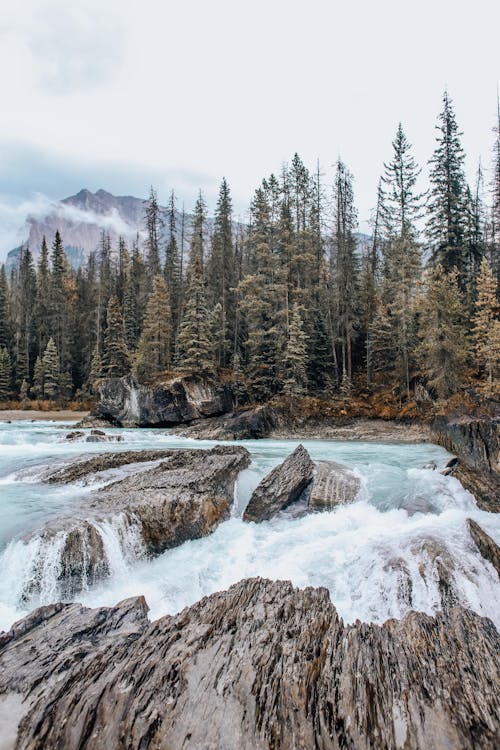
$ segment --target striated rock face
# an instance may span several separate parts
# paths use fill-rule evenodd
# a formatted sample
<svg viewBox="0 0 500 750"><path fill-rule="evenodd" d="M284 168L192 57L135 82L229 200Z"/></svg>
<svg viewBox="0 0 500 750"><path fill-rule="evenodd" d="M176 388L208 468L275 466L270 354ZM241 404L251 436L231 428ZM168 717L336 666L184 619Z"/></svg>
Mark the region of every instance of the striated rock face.
<svg viewBox="0 0 500 750"><path fill-rule="evenodd" d="M432 424L433 438L446 448L457 455L464 464L475 470L496 473L500 473L500 417L487 418L481 419L473 417L463 416L452 418L437 415Z"/></svg>
<svg viewBox="0 0 500 750"><path fill-rule="evenodd" d="M96 408L95 417L118 426L131 427L160 426L167 427L189 422L196 419L218 415L230 411L233 405L232 391L227 386L218 386L207 380L190 377L174 379L156 387L140 385L130 376L103 380L99 388L100 398Z"/></svg>
<svg viewBox="0 0 500 750"><path fill-rule="evenodd" d="M55 605L37 610L0 639L0 710L3 714L4 746L27 750L65 750L98 748L135 750L179 748L240 750L358 749L367 750L474 750L492 750L499 746L498 633L490 621L458 606L434 617L412 612L401 621L391 620L380 626L358 623L346 627L338 616L325 589L296 590L288 583L254 579L240 582L226 592L215 594L178 614L147 624L143 599L129 600L112 609L86 610L79 605Z"/></svg>
<svg viewBox="0 0 500 750"><path fill-rule="evenodd" d="M491 562L500 577L500 548L492 538L472 519L467 519L468 527L472 538L476 544L480 552L485 559Z"/></svg>
<svg viewBox="0 0 500 750"><path fill-rule="evenodd" d="M465 416L453 418L437 416L432 423L432 432L433 440L457 455L459 459L458 465L453 468L453 474L475 497L480 508L491 512L500 512L500 417L488 417L480 418Z"/></svg>
<svg viewBox="0 0 500 750"><path fill-rule="evenodd" d="M309 509L313 511L331 510L338 505L351 503L355 500L360 488L360 480L354 473L345 467L333 461L321 461L317 465L309 498Z"/></svg>
<svg viewBox="0 0 500 750"><path fill-rule="evenodd" d="M141 554L156 555L187 540L199 538L212 532L220 522L228 518L234 499L234 487L238 473L250 464L250 456L247 450L238 446L218 446L209 450L145 451L142 460L158 458L158 453L165 458L159 465L149 468L140 466L140 460L134 452L127 452L124 457L138 465L136 472L89 495L78 509L76 517L55 519L25 540L28 544L35 536L39 538L39 551L34 563L27 597L37 592L42 584L43 572L47 558L53 560L55 552L59 550L57 565L57 584L64 598L72 597L80 590L108 574L110 561L107 557L103 533L113 533L119 546L136 556ZM65 481L86 476L90 470L107 469L125 464L120 453L96 456L57 472L49 481Z"/></svg>
<svg viewBox="0 0 500 750"><path fill-rule="evenodd" d="M148 462L170 457L175 452L171 450L159 450L124 451L116 453L101 453L73 460L70 464L66 464L52 472L46 477L45 481L51 483L68 483L81 480L88 476L104 471L121 467L130 464Z"/></svg>
<svg viewBox="0 0 500 750"><path fill-rule="evenodd" d="M291 455L281 464L275 467L260 483L253 493L243 516L243 521L260 521L270 519L278 512L297 500L309 484L313 477L314 465L307 450L300 444Z"/></svg>

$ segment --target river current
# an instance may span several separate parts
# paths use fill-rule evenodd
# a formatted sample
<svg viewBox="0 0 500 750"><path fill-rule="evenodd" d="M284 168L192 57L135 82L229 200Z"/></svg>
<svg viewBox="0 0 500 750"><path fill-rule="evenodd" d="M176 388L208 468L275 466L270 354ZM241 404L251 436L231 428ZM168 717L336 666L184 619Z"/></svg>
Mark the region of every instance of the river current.
<svg viewBox="0 0 500 750"><path fill-rule="evenodd" d="M258 524L242 522L241 516L253 490L263 476L292 452L299 440L256 440L240 442L251 452L252 463L238 478L232 517L204 539L190 541L151 560L143 557L136 529L124 529L120 518L99 528L110 564L111 576L98 585L88 587L75 598L89 606L112 605L129 596L144 594L149 605L151 619L178 611L210 593L221 590L242 579L255 576L291 580L295 586L325 586L344 621L382 622L391 617L402 617L410 608L431 614L441 608L439 580L445 568L457 601L494 621L500 628L500 604L496 571L480 555L469 534L465 519L474 518L496 541L500 543L500 516L479 510L474 499L456 479L439 474L451 455L433 444L395 444L329 441L302 441L314 460L335 460L354 470L361 479L361 489L355 502L332 511L296 517L292 508L275 519ZM41 480L51 466L85 453L150 448L203 448L216 444L212 441L197 441L180 438L171 430L105 430L123 437L123 442L102 444L66 441L68 427L60 423L20 421L0 424L0 631L37 606L62 599L57 577L59 549L55 541L49 549L41 550L36 531L47 520L76 508L84 495L103 483L122 477L128 469L113 470L99 477L98 484L47 485ZM36 595L27 595L33 576L40 580ZM433 461L438 469L423 468Z"/></svg>

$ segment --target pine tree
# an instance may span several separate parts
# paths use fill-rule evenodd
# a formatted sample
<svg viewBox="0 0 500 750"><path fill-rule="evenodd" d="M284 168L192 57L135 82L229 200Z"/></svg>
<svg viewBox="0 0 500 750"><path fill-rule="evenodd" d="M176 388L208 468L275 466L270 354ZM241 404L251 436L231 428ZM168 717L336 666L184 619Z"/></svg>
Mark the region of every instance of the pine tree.
<svg viewBox="0 0 500 750"><path fill-rule="evenodd" d="M339 159L337 163L334 191L334 217L335 225L333 265L334 269L335 299L337 308L338 334L341 346L342 375L344 379L352 380L352 342L356 335L359 311L358 307L359 265L356 253L356 240L354 234L357 224L357 215L354 203L352 176L343 162Z"/></svg>
<svg viewBox="0 0 500 750"><path fill-rule="evenodd" d="M465 271L465 264L466 192L466 183L463 166L465 157L460 141L461 133L458 128L451 100L446 91L443 97L443 109L439 117L440 123L438 127L437 146L430 161L431 169L430 177L431 188L428 206L428 216L427 231L433 254L433 260L442 264L446 272L456 267L461 274Z"/></svg>
<svg viewBox="0 0 500 750"><path fill-rule="evenodd" d="M96 347L93 353L90 368L88 379L88 388L91 393L96 393L98 389L97 388L98 381L102 378L103 374L103 367L101 359L98 348Z"/></svg>
<svg viewBox="0 0 500 750"><path fill-rule="evenodd" d="M50 399L54 399L58 397L60 384L60 365L58 351L54 340L51 336L49 340L43 356L42 364L44 373L44 396Z"/></svg>
<svg viewBox="0 0 500 750"><path fill-rule="evenodd" d="M6 267L2 264L0 268L0 345L7 348L11 347L12 325L11 327L9 304L9 292L5 268Z"/></svg>
<svg viewBox="0 0 500 750"><path fill-rule="evenodd" d="M33 382L32 391L35 397L41 399L44 397L44 373L42 360L39 354L36 359L34 367Z"/></svg>
<svg viewBox="0 0 500 750"><path fill-rule="evenodd" d="M307 385L307 342L303 327L301 312L299 305L295 303L291 310L290 322L286 349L283 356L284 385L283 388L284 392L293 397L299 396L305 392Z"/></svg>
<svg viewBox="0 0 500 750"><path fill-rule="evenodd" d="M3 344L0 348L0 401L4 401L8 399L10 394L12 370L11 362L9 353L6 347Z"/></svg>
<svg viewBox="0 0 500 750"><path fill-rule="evenodd" d="M380 198L379 207L387 234L391 237L413 237L415 233L415 225L422 212L422 202L423 196L415 191L417 181L421 171L418 167L411 153L411 145L407 139L400 122L393 144L393 158L388 164L384 164L384 175L381 182L385 187Z"/></svg>
<svg viewBox="0 0 500 750"><path fill-rule="evenodd" d="M195 258L199 258L202 274L204 269L204 257L205 237L207 216L206 213L206 205L202 194L200 190L194 209L192 224L192 234L189 254L191 267L193 266ZM189 276L190 269L188 266L187 275Z"/></svg>
<svg viewBox="0 0 500 750"><path fill-rule="evenodd" d="M104 341L102 364L103 373L108 377L120 377L126 374L130 371L130 360L125 338L124 324L119 301L116 295L110 299L107 308L107 319Z"/></svg>
<svg viewBox="0 0 500 750"><path fill-rule="evenodd" d="M166 249L165 276L170 304L172 321L171 350L174 351L175 347L175 340L177 336L181 316L182 298L182 267L181 258L176 235L176 219L175 194L172 189L169 201L168 208L168 221L169 237Z"/></svg>
<svg viewBox="0 0 500 750"><path fill-rule="evenodd" d="M213 372L214 366L213 348L210 336L210 319L207 307L206 293L202 267L202 259L198 248L190 261L188 272L188 282L186 292L186 301L178 338L178 362L181 369L196 374L209 374Z"/></svg>
<svg viewBox="0 0 500 750"><path fill-rule="evenodd" d="M482 259L477 285L477 296L472 333L474 342L475 360L478 366L486 375L489 391L491 391L493 380L500 372L500 339L499 335L500 317L500 305L497 299L497 283L489 266L486 259Z"/></svg>
<svg viewBox="0 0 500 750"><path fill-rule="evenodd" d="M421 302L419 326L420 345L418 351L421 369L428 380L429 386L435 389L439 398L447 398L458 390L463 381L468 353L468 346L464 323L464 310L462 296L458 284L458 273L456 269L448 272L438 263L431 271L428 278L426 293Z"/></svg>
<svg viewBox="0 0 500 750"><path fill-rule="evenodd" d="M149 298L145 316L143 329L137 352L134 369L139 380L143 380L161 372L169 366L170 360L171 316L167 284L161 276L155 276L153 280L152 291Z"/></svg>
<svg viewBox="0 0 500 750"><path fill-rule="evenodd" d="M490 259L490 265L494 274L500 283L500 98L497 93L497 121L494 129L495 135L495 140L493 150L493 163L491 185L491 195L492 199L491 212L491 234L490 251L489 255Z"/></svg>
<svg viewBox="0 0 500 750"><path fill-rule="evenodd" d="M147 250L147 264L149 275L152 276L159 275L161 271L160 256L160 236L163 225L159 203L158 203L156 191L151 187L148 201L146 202L145 211L147 238L146 242Z"/></svg>
<svg viewBox="0 0 500 750"><path fill-rule="evenodd" d="M224 177L220 188L215 215L211 247L211 253L207 266L207 281L212 305L221 304L221 335L217 344L216 355L217 364L221 367L225 367L229 365L234 346L234 325L235 301L233 292L235 281L235 260L232 227L232 203L228 184Z"/></svg>

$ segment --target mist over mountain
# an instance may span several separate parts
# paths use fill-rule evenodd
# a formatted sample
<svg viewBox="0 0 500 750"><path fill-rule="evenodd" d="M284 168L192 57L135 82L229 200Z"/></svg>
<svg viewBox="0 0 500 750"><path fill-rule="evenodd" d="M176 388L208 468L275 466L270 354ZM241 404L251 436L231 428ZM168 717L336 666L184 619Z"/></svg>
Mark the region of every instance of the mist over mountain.
<svg viewBox="0 0 500 750"><path fill-rule="evenodd" d="M48 205L46 213L38 215L28 215L24 227L20 232L22 243L8 253L6 263L8 271L18 263L22 246L28 244L34 257L38 256L44 235L50 246L57 229L61 234L66 252L72 266L76 268L82 264L90 254L98 248L102 232L109 234L112 246L116 247L120 235L129 245L138 235L142 236L145 230L144 209L144 200L133 196L116 196L100 188L94 193L86 189L82 189L75 195ZM166 213L166 208L162 207L162 212Z"/></svg>

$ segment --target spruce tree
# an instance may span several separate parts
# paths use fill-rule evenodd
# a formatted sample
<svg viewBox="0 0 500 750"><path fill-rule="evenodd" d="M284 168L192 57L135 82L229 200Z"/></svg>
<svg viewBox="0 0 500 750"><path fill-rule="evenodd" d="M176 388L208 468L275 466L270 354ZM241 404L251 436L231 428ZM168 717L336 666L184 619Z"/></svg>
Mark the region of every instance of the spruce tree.
<svg viewBox="0 0 500 750"><path fill-rule="evenodd" d="M490 392L492 387L493 380L500 372L500 339L499 335L500 317L500 305L497 298L497 283L489 266L486 259L483 258L477 282L477 295L472 333L474 343L475 361L477 365L485 374Z"/></svg>
<svg viewBox="0 0 500 750"><path fill-rule="evenodd" d="M58 351L54 339L51 337L48 342L43 356L42 363L44 375L44 396L50 399L54 399L59 396L60 380L60 365Z"/></svg>
<svg viewBox="0 0 500 750"><path fill-rule="evenodd" d="M6 347L3 344L0 348L0 401L4 401L8 399L10 395L12 370L10 355Z"/></svg>
<svg viewBox="0 0 500 750"><path fill-rule="evenodd" d="M145 214L147 237L146 243L147 251L147 264L148 272L150 277L160 274L161 270L160 251L160 239L163 222L161 214L161 210L158 201L156 192L151 186L149 198L145 205Z"/></svg>
<svg viewBox="0 0 500 750"><path fill-rule="evenodd" d="M223 179L220 189L216 208L210 255L207 265L207 281L212 304L221 304L221 335L216 348L216 357L217 363L221 368L229 365L233 349L235 302L233 289L235 282L235 261L232 224L232 204L229 188L227 181Z"/></svg>
<svg viewBox="0 0 500 750"><path fill-rule="evenodd" d="M196 374L209 374L214 372L214 360L210 326L210 318L207 306L206 291L203 275L202 260L199 249L195 249L195 255L190 261L188 272L188 283L186 291L186 301L178 338L178 363L180 368L185 371Z"/></svg>
<svg viewBox="0 0 500 750"><path fill-rule="evenodd" d="M12 328L10 319L9 300L9 291L5 269L5 265L2 264L0 268L0 345L9 348L11 344Z"/></svg>
<svg viewBox="0 0 500 750"><path fill-rule="evenodd" d="M352 380L352 344L356 334L359 310L359 263L356 251L356 239L354 234L357 226L357 214L354 204L353 179L351 174L344 163L339 159L337 163L334 190L334 219L335 223L333 264L334 270L333 280L335 285L335 300L337 308L338 335L341 346L342 379Z"/></svg>
<svg viewBox="0 0 500 750"><path fill-rule="evenodd" d="M430 272L427 280L426 291L420 305L419 332L420 344L418 350L421 370L427 379L430 387L435 389L439 398L447 398L458 390L463 382L468 354L468 345L464 322L464 311L463 300L458 283L458 273L456 269L446 272L441 264L437 264Z"/></svg>
<svg viewBox="0 0 500 750"><path fill-rule="evenodd" d="M103 373L108 377L120 377L127 374L130 370L130 358L126 343L123 319L119 301L116 295L110 299L107 307L106 328L104 338L104 342L102 362Z"/></svg>
<svg viewBox="0 0 500 750"><path fill-rule="evenodd" d="M134 371L139 380L147 379L153 375L157 374L168 368L170 361L171 315L167 284L161 276L155 276L153 280L152 290L147 305L142 334L140 339L135 361Z"/></svg>
<svg viewBox="0 0 500 750"><path fill-rule="evenodd" d="M182 298L182 270L181 257L177 241L176 232L176 219L175 194L172 189L169 201L168 208L168 222L169 236L166 249L165 274L171 311L172 324L171 341L171 350L173 354L181 316Z"/></svg>
<svg viewBox="0 0 500 750"><path fill-rule="evenodd" d="M103 367L99 351L96 345L93 353L91 361L89 374L88 379L88 388L91 393L97 393L97 387L98 381L102 378L103 374Z"/></svg>
<svg viewBox="0 0 500 750"><path fill-rule="evenodd" d="M42 360L40 355L38 355L35 362L34 368L32 392L35 397L41 399L44 397L44 373Z"/></svg>
<svg viewBox="0 0 500 750"><path fill-rule="evenodd" d="M284 392L293 397L299 396L305 392L307 385L307 341L303 326L301 312L299 305L295 303L291 310L290 322L286 349L283 356L283 388Z"/></svg>
<svg viewBox="0 0 500 750"><path fill-rule="evenodd" d="M456 267L460 273L464 273L466 264L465 251L465 233L467 212L466 207L467 189L463 166L465 157L460 140L461 133L458 128L451 99L446 91L443 97L443 109L439 116L437 146L430 161L431 169L430 175L431 189L428 204L428 214L427 233L432 248L433 262L440 262L446 272Z"/></svg>

